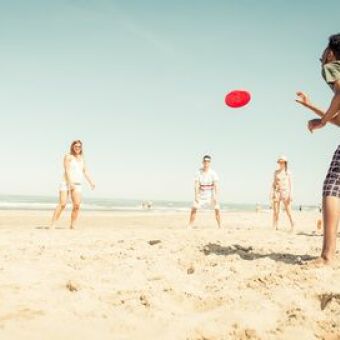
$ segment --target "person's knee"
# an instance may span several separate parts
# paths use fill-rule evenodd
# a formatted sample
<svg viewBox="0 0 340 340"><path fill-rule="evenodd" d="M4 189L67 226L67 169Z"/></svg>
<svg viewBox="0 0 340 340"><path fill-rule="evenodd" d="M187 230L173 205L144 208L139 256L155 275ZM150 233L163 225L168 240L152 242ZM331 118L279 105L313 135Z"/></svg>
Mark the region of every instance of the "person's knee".
<svg viewBox="0 0 340 340"><path fill-rule="evenodd" d="M76 203L77 204L73 204L73 209L74 211L78 211L80 208L80 204Z"/></svg>
<svg viewBox="0 0 340 340"><path fill-rule="evenodd" d="M64 210L66 207L66 203L62 203L59 205L61 210Z"/></svg>
<svg viewBox="0 0 340 340"><path fill-rule="evenodd" d="M194 206L191 210L192 215L193 214L196 214L197 212L197 208L194 208Z"/></svg>

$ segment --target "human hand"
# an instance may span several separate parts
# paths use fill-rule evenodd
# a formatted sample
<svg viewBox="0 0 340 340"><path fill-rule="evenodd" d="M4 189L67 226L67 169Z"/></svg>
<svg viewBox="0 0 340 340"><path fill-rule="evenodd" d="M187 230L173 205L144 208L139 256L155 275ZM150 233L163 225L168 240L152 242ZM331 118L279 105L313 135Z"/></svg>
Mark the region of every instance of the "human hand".
<svg viewBox="0 0 340 340"><path fill-rule="evenodd" d="M304 93L300 91L299 90L296 94L298 98L295 101L300 104L304 106L308 106L312 104L311 103L308 96Z"/></svg>
<svg viewBox="0 0 340 340"><path fill-rule="evenodd" d="M314 130L319 129L320 129L325 126L325 123L320 119L313 119L308 122L308 128L311 133L313 133Z"/></svg>

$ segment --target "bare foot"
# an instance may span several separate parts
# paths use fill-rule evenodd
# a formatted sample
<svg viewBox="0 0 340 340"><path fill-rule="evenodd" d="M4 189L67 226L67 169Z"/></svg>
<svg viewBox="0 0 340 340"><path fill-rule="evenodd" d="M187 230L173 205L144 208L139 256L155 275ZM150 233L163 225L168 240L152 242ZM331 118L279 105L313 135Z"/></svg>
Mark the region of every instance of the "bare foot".
<svg viewBox="0 0 340 340"><path fill-rule="evenodd" d="M76 229L75 226L71 225L70 228L71 229L73 230Z"/></svg>
<svg viewBox="0 0 340 340"><path fill-rule="evenodd" d="M333 263L333 259L328 258L324 257L320 257L316 259L311 261L305 262L306 265L313 267L319 267L328 266L332 264Z"/></svg>

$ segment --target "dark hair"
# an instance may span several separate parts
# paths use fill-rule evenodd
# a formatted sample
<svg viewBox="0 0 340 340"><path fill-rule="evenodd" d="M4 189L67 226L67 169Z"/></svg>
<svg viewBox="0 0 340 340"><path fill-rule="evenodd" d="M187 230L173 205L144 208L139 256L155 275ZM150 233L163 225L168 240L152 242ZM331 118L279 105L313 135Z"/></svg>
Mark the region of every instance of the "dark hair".
<svg viewBox="0 0 340 340"><path fill-rule="evenodd" d="M285 161L285 171L287 175L288 173L288 161Z"/></svg>
<svg viewBox="0 0 340 340"><path fill-rule="evenodd" d="M204 155L203 160L203 161L207 159L210 160L211 160L211 156L209 155Z"/></svg>
<svg viewBox="0 0 340 340"><path fill-rule="evenodd" d="M329 42L328 47L334 54L337 60L340 60L340 33L332 35L329 38Z"/></svg>

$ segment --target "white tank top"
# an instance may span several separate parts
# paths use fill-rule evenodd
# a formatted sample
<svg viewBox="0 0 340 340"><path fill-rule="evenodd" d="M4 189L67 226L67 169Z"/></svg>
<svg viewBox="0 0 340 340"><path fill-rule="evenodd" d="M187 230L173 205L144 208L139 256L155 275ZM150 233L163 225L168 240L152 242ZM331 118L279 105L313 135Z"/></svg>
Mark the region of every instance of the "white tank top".
<svg viewBox="0 0 340 340"><path fill-rule="evenodd" d="M82 183L83 179L83 174L84 164L83 159L79 160L78 161L75 157L72 157L71 161L70 159L70 179L72 183ZM66 180L66 174L64 174L64 180Z"/></svg>

